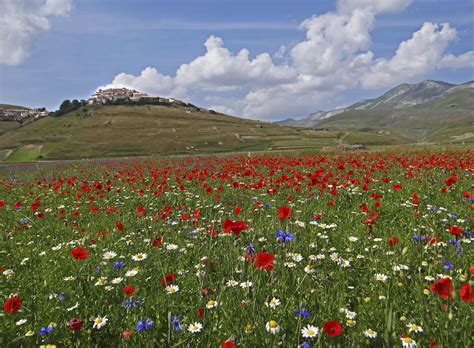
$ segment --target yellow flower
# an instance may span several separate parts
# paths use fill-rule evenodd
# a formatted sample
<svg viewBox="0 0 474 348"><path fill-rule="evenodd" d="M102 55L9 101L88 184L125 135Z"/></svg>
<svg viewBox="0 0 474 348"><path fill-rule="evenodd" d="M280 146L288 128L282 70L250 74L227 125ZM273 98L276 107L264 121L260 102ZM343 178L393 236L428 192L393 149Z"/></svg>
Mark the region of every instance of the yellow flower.
<svg viewBox="0 0 474 348"><path fill-rule="evenodd" d="M56 345L50 344L46 344L48 345L40 345L40 348L56 348Z"/></svg>

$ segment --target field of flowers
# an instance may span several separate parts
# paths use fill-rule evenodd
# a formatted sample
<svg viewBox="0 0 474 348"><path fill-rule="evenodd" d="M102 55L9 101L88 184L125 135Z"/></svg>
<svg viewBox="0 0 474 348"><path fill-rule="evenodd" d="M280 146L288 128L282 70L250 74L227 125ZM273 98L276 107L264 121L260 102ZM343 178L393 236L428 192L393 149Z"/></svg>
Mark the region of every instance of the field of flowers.
<svg viewBox="0 0 474 348"><path fill-rule="evenodd" d="M432 152L403 154L377 153L355 153L322 155L205 157L103 163L93 166L78 164L68 167L0 177L0 225L2 235L0 253L0 347L58 346L263 347L473 347L474 260L472 227L474 158L468 150L448 153Z"/></svg>

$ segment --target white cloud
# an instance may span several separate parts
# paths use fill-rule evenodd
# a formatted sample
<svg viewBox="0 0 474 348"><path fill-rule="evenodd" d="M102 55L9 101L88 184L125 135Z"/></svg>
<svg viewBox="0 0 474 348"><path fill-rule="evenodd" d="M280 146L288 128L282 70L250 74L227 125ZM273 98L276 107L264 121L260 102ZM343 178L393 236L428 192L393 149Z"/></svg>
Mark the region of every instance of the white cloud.
<svg viewBox="0 0 474 348"><path fill-rule="evenodd" d="M413 0L339 0L337 6L338 12L343 13L347 13L352 11L356 9L360 9L369 10L375 13L379 13L398 12L403 10L411 4Z"/></svg>
<svg viewBox="0 0 474 348"><path fill-rule="evenodd" d="M22 62L29 56L35 37L40 33L50 29L49 16L63 16L68 14L72 8L72 0L0 0L0 64L12 65L16 65Z"/></svg>
<svg viewBox="0 0 474 348"><path fill-rule="evenodd" d="M223 41L220 37L210 36L205 43L207 51L203 56L198 57L188 64L184 64L179 67L176 74L176 82L179 86L197 88L205 90L214 90L221 91L223 87L226 90L237 88L237 89L249 84L256 86L268 85L290 81L296 76L296 72L288 66L275 66L269 54L265 53L259 55L253 60L249 60L249 51L246 49L241 49L237 55L233 55L227 48L223 47Z"/></svg>
<svg viewBox="0 0 474 348"><path fill-rule="evenodd" d="M458 56L455 56L451 54L445 55L441 60L438 65L439 68L450 68L454 69L467 68L474 68L474 51L470 51L465 53Z"/></svg>
<svg viewBox="0 0 474 348"><path fill-rule="evenodd" d="M438 64L442 61L444 53L449 43L456 38L456 30L447 23L445 23L440 26L430 22L425 22L420 30L414 33L411 39L401 42L394 56L389 59L377 59L367 73L362 76L361 81L364 88L377 88L400 83L410 81L434 70Z"/></svg>
<svg viewBox="0 0 474 348"><path fill-rule="evenodd" d="M113 81L114 85L128 86L147 92L165 96L173 96L202 105L203 100L212 109L230 114L270 120L308 114L329 103L342 103L338 99L345 91L361 87L368 89L375 88L392 87L396 84L420 78L439 68L458 68L472 66L473 51L456 56L445 53L449 45L456 37L456 30L448 24L424 23L411 37L401 43L393 56L389 58L377 58L370 49L372 43L371 32L376 25L376 14L401 11L411 4L412 0L359 0L339 0L337 10L304 20L299 27L307 33L305 39L291 46L283 45L272 56L280 62L275 64L270 53L257 54L253 60L245 47L235 54L225 47L222 38L211 36L205 42L206 52L188 63L180 66L174 76L165 76L153 68L146 68L137 76L121 73Z"/></svg>

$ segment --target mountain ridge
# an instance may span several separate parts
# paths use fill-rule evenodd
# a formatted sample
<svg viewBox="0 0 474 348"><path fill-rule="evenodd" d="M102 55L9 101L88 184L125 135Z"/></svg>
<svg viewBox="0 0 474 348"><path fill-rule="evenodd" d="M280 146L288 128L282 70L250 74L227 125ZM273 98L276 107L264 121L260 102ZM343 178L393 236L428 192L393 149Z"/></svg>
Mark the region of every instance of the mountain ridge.
<svg viewBox="0 0 474 348"><path fill-rule="evenodd" d="M317 126L320 121L345 112L356 110L393 109L401 109L416 106L444 96L455 91L474 87L474 80L469 81L459 84L454 84L442 81L434 80L425 80L418 83L411 84L405 83L399 85L389 90L380 96L375 98L361 100L347 107L326 111L319 111L312 113L306 117L286 124L291 126L308 127L312 127Z"/></svg>

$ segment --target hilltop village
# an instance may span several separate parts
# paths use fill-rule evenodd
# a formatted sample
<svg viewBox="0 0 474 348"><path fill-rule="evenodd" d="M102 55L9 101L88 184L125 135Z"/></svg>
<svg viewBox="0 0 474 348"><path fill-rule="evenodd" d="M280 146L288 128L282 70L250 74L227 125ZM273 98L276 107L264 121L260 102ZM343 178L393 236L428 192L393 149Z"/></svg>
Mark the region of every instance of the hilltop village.
<svg viewBox="0 0 474 348"><path fill-rule="evenodd" d="M106 89L99 89L87 100L87 104L92 105L100 105L129 103L132 104L136 103L143 104L167 104L165 105L173 104L182 105L184 106L189 104L170 98L166 98L155 96L150 96L147 94L133 89L123 88L108 88Z"/></svg>
<svg viewBox="0 0 474 348"><path fill-rule="evenodd" d="M0 121L15 121L21 124L26 123L24 122L34 121L44 117L48 116L48 111L44 108L33 109L11 108L7 108L3 109L0 109Z"/></svg>

